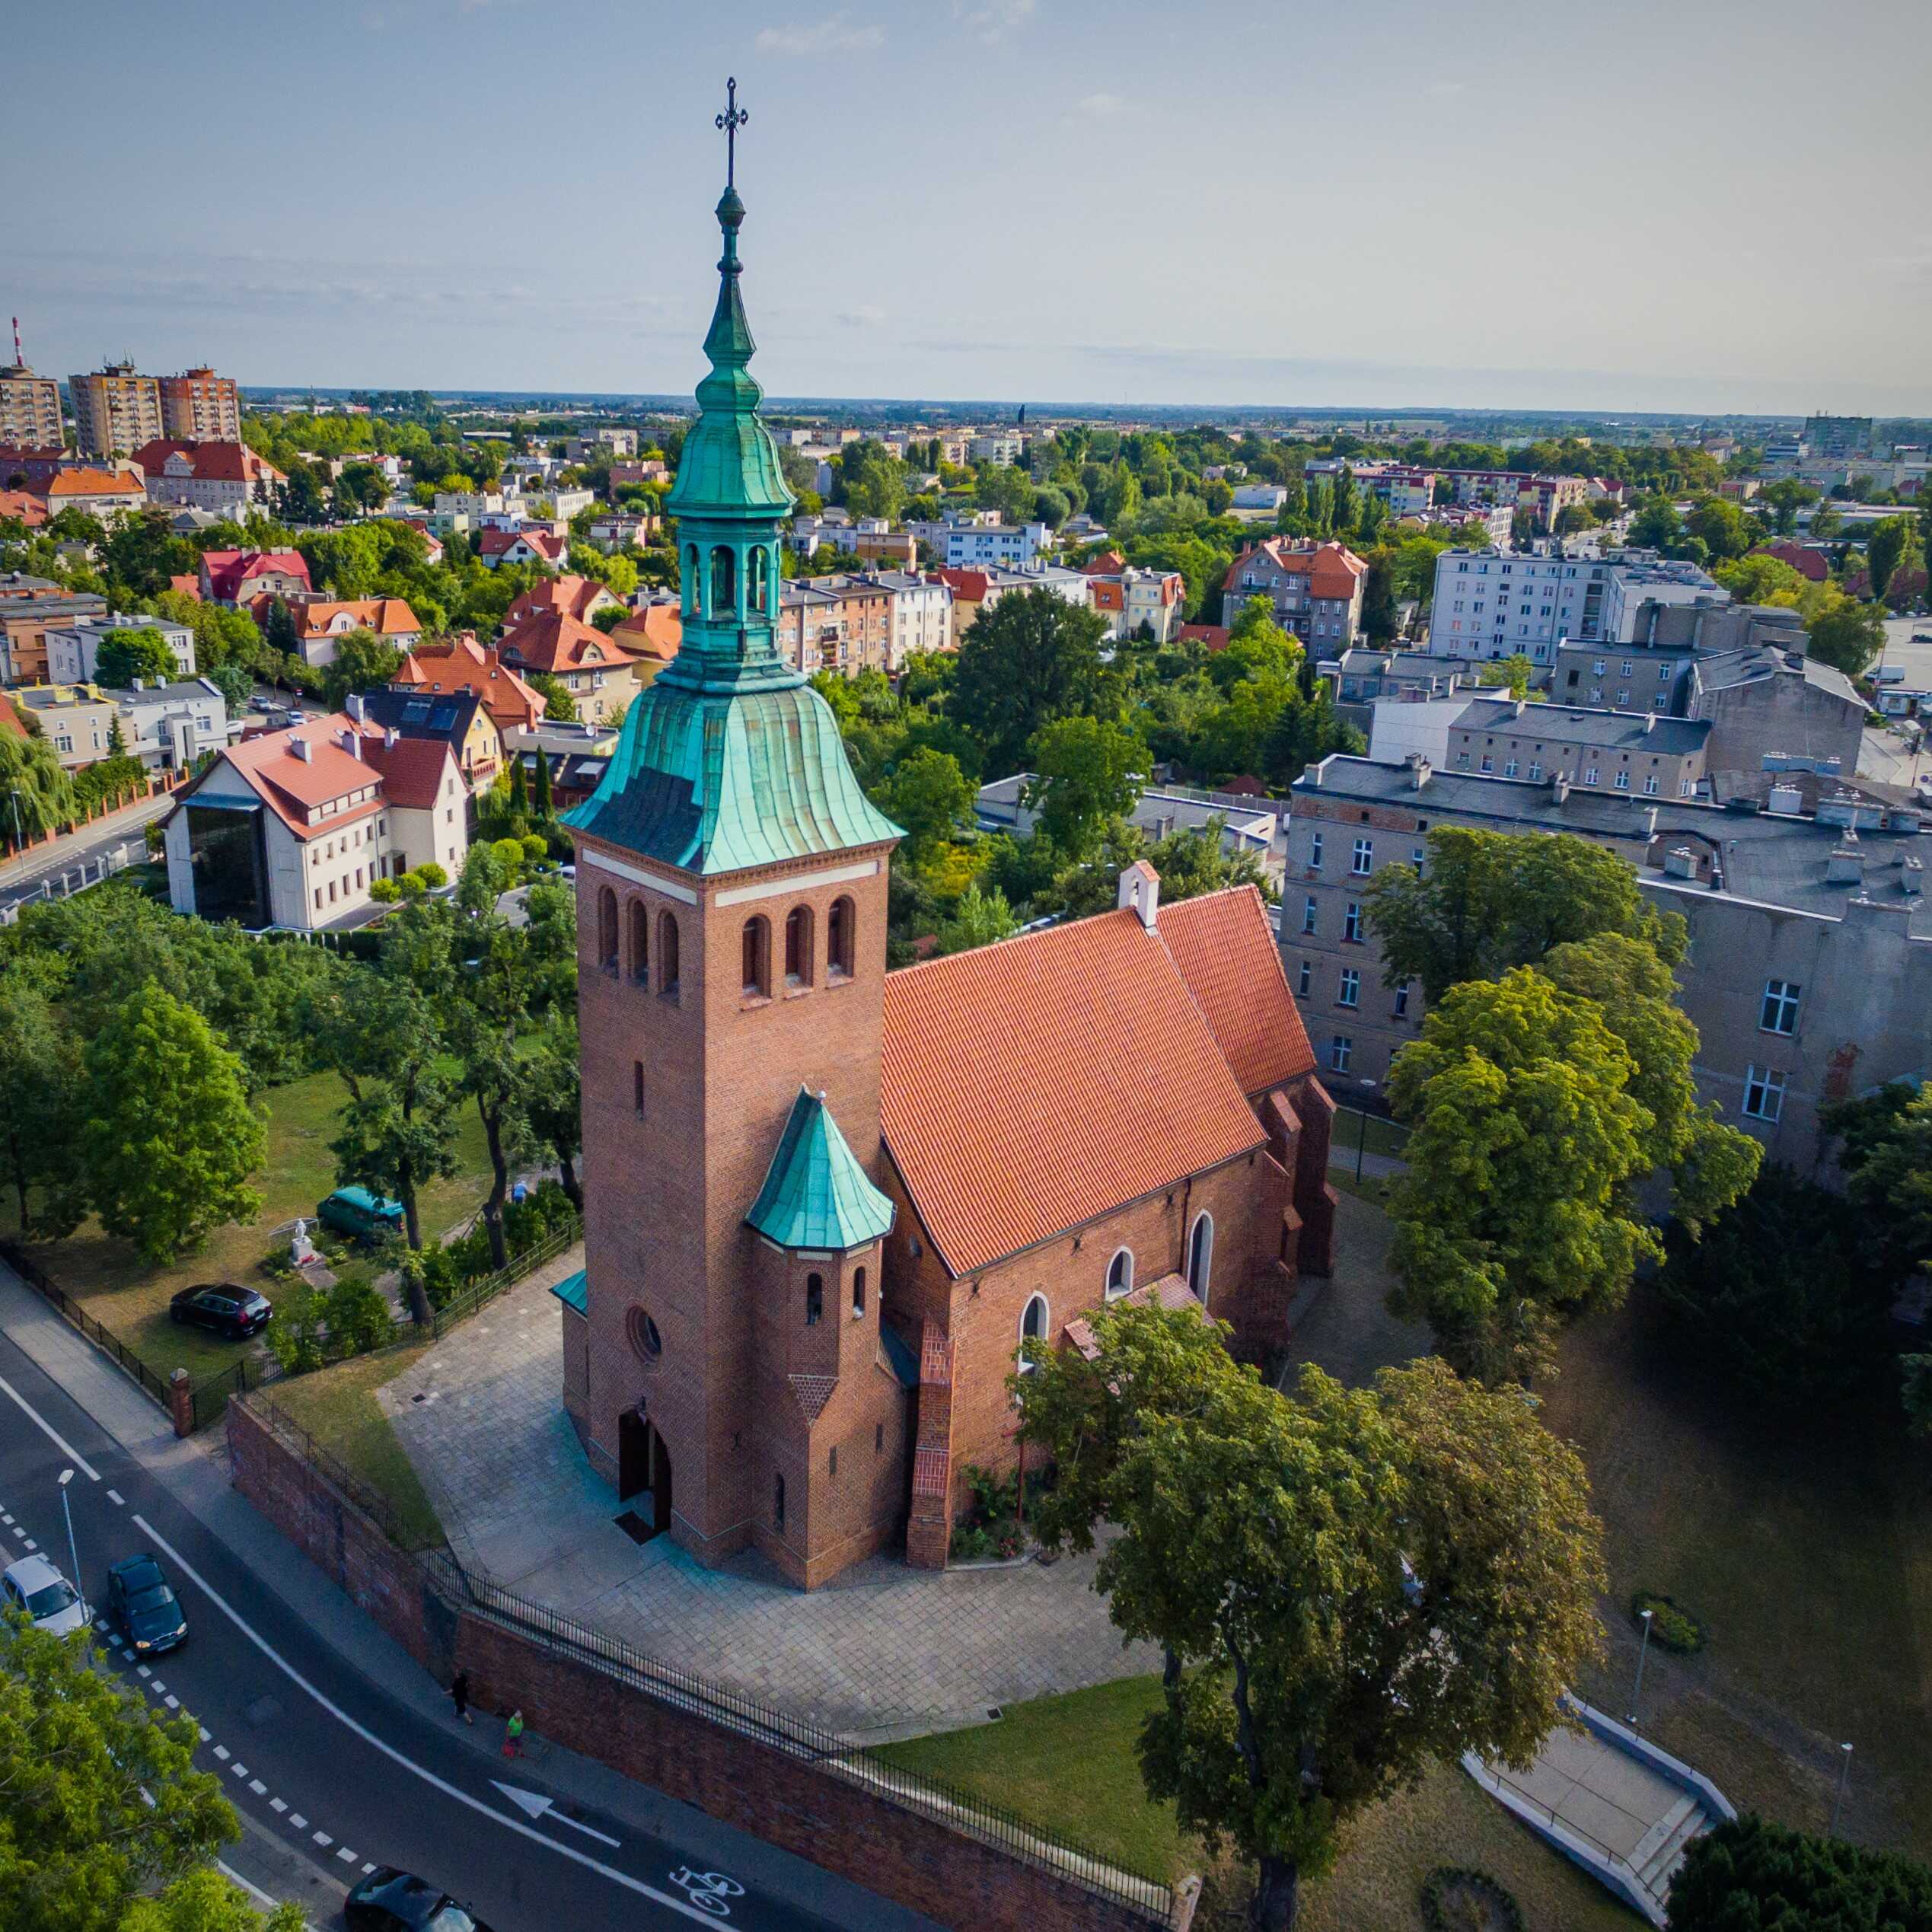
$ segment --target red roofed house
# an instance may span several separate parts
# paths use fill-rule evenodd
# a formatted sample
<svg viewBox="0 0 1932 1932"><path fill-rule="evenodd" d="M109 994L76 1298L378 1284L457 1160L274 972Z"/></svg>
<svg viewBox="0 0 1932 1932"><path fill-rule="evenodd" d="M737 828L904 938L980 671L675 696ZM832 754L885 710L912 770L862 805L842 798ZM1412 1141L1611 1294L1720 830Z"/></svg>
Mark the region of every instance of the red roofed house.
<svg viewBox="0 0 1932 1932"><path fill-rule="evenodd" d="M119 470L110 472L93 467L62 469L48 479L44 493L49 516L72 507L104 520L118 511L143 509L148 499L140 478L131 470Z"/></svg>
<svg viewBox="0 0 1932 1932"><path fill-rule="evenodd" d="M1357 641L1368 564L1341 543L1300 544L1279 537L1245 549L1234 560L1223 588L1223 622L1231 627L1249 598L1259 595L1270 598L1278 623L1323 655L1337 655Z"/></svg>
<svg viewBox="0 0 1932 1932"><path fill-rule="evenodd" d="M170 576L169 585L170 589L195 601L201 601L200 579L197 572Z"/></svg>
<svg viewBox="0 0 1932 1932"><path fill-rule="evenodd" d="M621 716L642 685L639 675L639 657L622 641L556 609L529 616L502 638L499 648L503 664L519 674L545 674L558 678L574 699L580 721L593 724L611 722Z"/></svg>
<svg viewBox="0 0 1932 1932"><path fill-rule="evenodd" d="M194 442L162 438L144 445L134 458L145 470L147 499L161 505L185 505L240 521L253 509L270 507L276 490L287 480L283 473L241 442Z"/></svg>
<svg viewBox="0 0 1932 1932"><path fill-rule="evenodd" d="M202 599L231 607L252 607L261 597L291 598L309 595L312 589L306 560L296 551L212 550L203 552L200 560L200 586Z"/></svg>
<svg viewBox="0 0 1932 1932"><path fill-rule="evenodd" d="M1752 553L1766 556L1790 566L1809 581L1821 584L1828 581L1830 574L1829 555L1824 550L1793 542L1780 542L1761 546Z"/></svg>
<svg viewBox="0 0 1932 1932"><path fill-rule="evenodd" d="M1097 559L1084 568L1093 607L1104 616L1108 637L1116 639L1146 635L1163 644L1178 632L1184 607L1185 584L1180 572L1123 566L1112 572L1096 569Z"/></svg>
<svg viewBox="0 0 1932 1932"><path fill-rule="evenodd" d="M354 720L340 713L246 739L224 750L183 792L164 824L171 898L176 910L215 920L233 919L252 929L314 929L356 920L375 904L368 889L378 878L394 877L432 858L454 877L467 853L466 786L448 743L364 735Z"/></svg>
<svg viewBox="0 0 1932 1932"><path fill-rule="evenodd" d="M481 646L473 636L465 634L442 648L418 650L406 658L393 682L396 686L432 693L462 690L474 692L500 734L517 728L534 728L545 717L546 700L502 662L497 650Z"/></svg>
<svg viewBox="0 0 1932 1932"><path fill-rule="evenodd" d="M289 603L302 657L308 664L319 668L334 662L337 640L349 631L365 628L406 654L413 649L422 635L422 625L406 601L393 597L337 601L310 599ZM252 611L258 626L264 622L274 599L265 597L257 600Z"/></svg>
<svg viewBox="0 0 1932 1932"><path fill-rule="evenodd" d="M1179 627L1178 637L1181 644L1204 649L1210 652L1218 652L1226 649L1232 633L1227 626L1200 623L1184 623Z"/></svg>
<svg viewBox="0 0 1932 1932"><path fill-rule="evenodd" d="M673 598L640 604L614 627L610 635L637 655L636 674L641 687L647 684L676 656L682 639L682 623L678 603Z"/></svg>
<svg viewBox="0 0 1932 1932"><path fill-rule="evenodd" d="M560 566L568 547L566 538L537 528L518 531L486 528L479 533L478 559L486 567L493 569L502 564L537 563L550 569Z"/></svg>
<svg viewBox="0 0 1932 1932"><path fill-rule="evenodd" d="M591 1465L646 1524L713 1567L754 1549L789 1583L812 1588L900 1540L915 1565L943 1566L971 1466L1012 1470L1016 1410L1008 1383L1024 1344L1090 1346L1092 1316L1131 1295L1228 1325L1232 1347L1258 1358L1285 1342L1299 1274L1329 1271L1335 1200L1325 1179L1331 1114L1259 894L1245 887L1166 906L1144 861L1120 875L1116 910L888 973L888 863L901 833L861 789L829 706L779 649L773 587L786 493L774 443L756 416L756 384L707 378L669 505L686 548L682 642L676 658L636 700L595 794L566 816L576 842L585 1267L554 1285L563 1321L563 1401ZM709 339L714 368L737 378L751 352L734 282Z"/></svg>
<svg viewBox="0 0 1932 1932"><path fill-rule="evenodd" d="M582 623L588 623L599 611L622 608L622 601L604 583L575 574L544 579L518 595L505 611L502 626L506 632L516 627L524 618L548 611L560 611Z"/></svg>
<svg viewBox="0 0 1932 1932"><path fill-rule="evenodd" d="M47 521L48 511L43 498L27 491L0 490L0 520L18 521L29 528L37 528Z"/></svg>

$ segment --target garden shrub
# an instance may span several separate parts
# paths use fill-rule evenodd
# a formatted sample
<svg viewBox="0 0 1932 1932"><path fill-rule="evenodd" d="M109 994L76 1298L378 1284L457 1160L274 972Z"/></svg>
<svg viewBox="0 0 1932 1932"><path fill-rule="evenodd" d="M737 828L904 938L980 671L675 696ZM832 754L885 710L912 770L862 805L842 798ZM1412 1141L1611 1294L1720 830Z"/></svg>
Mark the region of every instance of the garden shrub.
<svg viewBox="0 0 1932 1932"><path fill-rule="evenodd" d="M1631 1613L1633 1621L1640 1624L1642 1612L1651 1610L1651 1640L1666 1650L1682 1655L1693 1655L1704 1649L1708 1634L1701 1620L1677 1604L1669 1596L1640 1589L1631 1599Z"/></svg>
<svg viewBox="0 0 1932 1932"><path fill-rule="evenodd" d="M1474 1868L1441 1867L1431 1870L1423 1882L1420 1899L1422 1917L1430 1932L1522 1932L1524 1918L1515 1898L1491 1875Z"/></svg>

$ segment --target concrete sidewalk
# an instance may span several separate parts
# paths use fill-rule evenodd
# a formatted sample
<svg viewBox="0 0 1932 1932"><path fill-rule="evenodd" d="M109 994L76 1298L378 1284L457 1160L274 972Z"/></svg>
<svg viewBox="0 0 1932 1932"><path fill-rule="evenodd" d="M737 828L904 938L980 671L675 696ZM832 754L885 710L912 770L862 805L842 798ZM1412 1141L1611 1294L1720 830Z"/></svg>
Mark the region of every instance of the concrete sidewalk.
<svg viewBox="0 0 1932 1932"><path fill-rule="evenodd" d="M46 843L33 845L0 864L0 891L77 866L84 855L91 857L97 848L139 835L145 826L171 808L180 794L166 792L126 807L118 812L92 821ZM4 829L11 832L11 821Z"/></svg>

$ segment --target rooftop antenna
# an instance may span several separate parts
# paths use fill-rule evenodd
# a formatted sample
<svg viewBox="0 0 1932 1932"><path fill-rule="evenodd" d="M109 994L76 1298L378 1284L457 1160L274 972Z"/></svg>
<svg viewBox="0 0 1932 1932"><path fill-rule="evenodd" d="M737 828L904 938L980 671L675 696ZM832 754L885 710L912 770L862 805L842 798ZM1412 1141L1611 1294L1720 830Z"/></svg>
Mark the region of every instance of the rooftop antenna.
<svg viewBox="0 0 1932 1932"><path fill-rule="evenodd" d="M18 318L17 315L11 318L12 323L15 365L24 367L24 357L21 349Z"/></svg>

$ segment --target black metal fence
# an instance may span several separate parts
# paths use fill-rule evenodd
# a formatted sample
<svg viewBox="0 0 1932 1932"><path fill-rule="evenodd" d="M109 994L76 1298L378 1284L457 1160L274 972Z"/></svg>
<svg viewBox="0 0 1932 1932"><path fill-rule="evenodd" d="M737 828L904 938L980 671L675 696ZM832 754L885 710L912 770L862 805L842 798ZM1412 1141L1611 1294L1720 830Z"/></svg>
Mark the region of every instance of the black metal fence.
<svg viewBox="0 0 1932 1932"><path fill-rule="evenodd" d="M455 1293L443 1306L433 1311L429 1323L416 1325L411 1339L418 1339L425 1328L437 1339L516 1283L567 1251L583 1238L582 1216L574 1215L568 1223L554 1229L531 1247L512 1255L505 1267L483 1277Z"/></svg>
<svg viewBox="0 0 1932 1932"><path fill-rule="evenodd" d="M0 1242L0 1257L102 1353L108 1356L164 1411L171 1413L167 1383L108 1329L93 1318L15 1243Z"/></svg>
<svg viewBox="0 0 1932 1932"><path fill-rule="evenodd" d="M429 1586L451 1608L469 1608L505 1624L550 1651L579 1661L669 1706L813 1763L862 1786L880 1799L996 1847L1008 1856L1065 1879L1164 1926L1171 1922L1175 1895L1168 1885L1123 1871L1088 1847L975 1794L911 1774L832 1732L640 1652L621 1639L504 1589L467 1567L445 1547L416 1556ZM408 1537L392 1508L262 1391L248 1398L247 1407L303 1455L322 1478L376 1524L400 1551L409 1549Z"/></svg>

